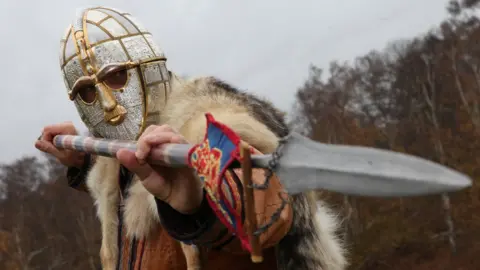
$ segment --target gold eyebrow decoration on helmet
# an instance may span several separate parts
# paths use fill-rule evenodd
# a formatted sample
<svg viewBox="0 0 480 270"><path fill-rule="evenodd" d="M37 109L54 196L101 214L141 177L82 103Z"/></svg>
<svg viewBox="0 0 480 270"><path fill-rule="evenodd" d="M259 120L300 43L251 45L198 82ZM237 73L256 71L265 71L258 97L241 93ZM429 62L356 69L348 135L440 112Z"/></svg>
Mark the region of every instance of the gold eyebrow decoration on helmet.
<svg viewBox="0 0 480 270"><path fill-rule="evenodd" d="M81 89L86 86L93 86L103 81L107 77L113 73L117 72L122 70L135 68L143 64L158 61L166 61L166 57L156 57L148 59L135 61L129 61L121 63L112 63L102 66L99 71L95 74L90 76L82 76L78 78L72 87L71 91L69 91L69 99L73 101L76 97Z"/></svg>
<svg viewBox="0 0 480 270"><path fill-rule="evenodd" d="M68 96L69 94L69 99L73 101L76 97L78 93L83 87L88 86L94 86L95 84L95 79L91 77L94 77L92 76L83 76L79 78L78 78L74 84L71 91L69 91Z"/></svg>

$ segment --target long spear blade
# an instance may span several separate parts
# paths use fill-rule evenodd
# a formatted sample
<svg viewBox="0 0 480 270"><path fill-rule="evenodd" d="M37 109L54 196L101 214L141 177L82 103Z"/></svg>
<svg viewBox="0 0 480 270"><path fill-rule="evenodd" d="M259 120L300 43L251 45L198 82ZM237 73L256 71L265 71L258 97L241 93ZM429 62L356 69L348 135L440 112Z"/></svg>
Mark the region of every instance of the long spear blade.
<svg viewBox="0 0 480 270"><path fill-rule="evenodd" d="M296 133L292 133L283 149L276 172L285 188L291 195L309 190L318 190L323 189L351 195L382 197L424 195L455 191L471 186L471 181L467 176L439 164L420 158L395 152L365 147L332 145L315 142ZM59 135L54 138L54 145L59 148L81 151L103 156L114 157L120 148L125 148L131 151L136 151L136 143L132 141L119 141L67 135ZM167 144L160 147L153 149L149 158L149 163L178 167L188 166L188 153L193 145L183 144ZM272 155L252 155L252 166L258 168L268 168L269 163L272 159Z"/></svg>
<svg viewBox="0 0 480 270"><path fill-rule="evenodd" d="M425 159L405 154L373 148L354 146L324 144L313 141L293 132L284 149L278 168L278 174L284 186L292 194L309 190L324 189L352 195L384 197L399 196L410 196L434 194L461 190L471 185L471 179L467 176L449 168Z"/></svg>

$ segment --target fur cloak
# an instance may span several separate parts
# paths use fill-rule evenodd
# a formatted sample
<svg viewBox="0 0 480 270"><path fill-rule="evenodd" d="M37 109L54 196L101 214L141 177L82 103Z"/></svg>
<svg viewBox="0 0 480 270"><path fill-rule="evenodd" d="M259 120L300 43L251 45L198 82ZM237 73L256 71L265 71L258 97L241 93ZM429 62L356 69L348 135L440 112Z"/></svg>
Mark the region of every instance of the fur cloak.
<svg viewBox="0 0 480 270"><path fill-rule="evenodd" d="M289 130L284 120L284 114L276 109L268 102L238 90L221 81L211 77L206 77L185 81L172 76L171 85L171 92L166 95L165 106L161 114L159 125L168 125L179 131L190 143L198 143L203 140L206 123L204 114L209 111L218 122L228 122L230 127L244 140L263 153L272 153L278 145L278 139L287 135ZM346 262L343 245L336 234L338 223L336 217L324 203L317 203L313 193L292 196L294 218L291 230L276 247L277 268L281 270L299 269L303 270L342 270L346 268ZM101 223L103 240L101 250L102 264L109 269L113 269L117 259L117 227L119 223L117 216L118 205L120 201L118 178L119 164L117 160L103 157L98 157L87 178L87 185L97 207L97 212ZM127 235L139 238L146 237L160 224L155 202L153 196L146 191L138 180L134 179L128 190L129 197L123 203L123 219Z"/></svg>

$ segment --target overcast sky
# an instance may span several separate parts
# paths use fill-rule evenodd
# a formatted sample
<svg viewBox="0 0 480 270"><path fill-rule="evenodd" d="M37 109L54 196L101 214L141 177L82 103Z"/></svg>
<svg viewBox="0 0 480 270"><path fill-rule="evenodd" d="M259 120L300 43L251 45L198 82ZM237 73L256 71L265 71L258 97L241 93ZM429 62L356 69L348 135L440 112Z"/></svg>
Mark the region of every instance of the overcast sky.
<svg viewBox="0 0 480 270"><path fill-rule="evenodd" d="M14 1L0 0L0 50L2 57L0 68L1 87L0 114L2 116L0 162L9 162L24 155L37 153L34 143L44 125L71 120L83 131L83 126L72 103L68 100L58 65L59 41L65 29L74 17L76 8L83 6L100 5L114 7L130 13L139 19L154 36L156 41L166 53L168 67L178 73L192 76L205 75L214 75L241 88L271 99L280 109L289 110L292 104L294 93L307 77L309 63L325 68L331 60L350 60L373 49L382 49L389 41L412 37L422 33L433 27L446 17L445 6L447 0L238 0L197 0L79 1L42 0Z"/></svg>

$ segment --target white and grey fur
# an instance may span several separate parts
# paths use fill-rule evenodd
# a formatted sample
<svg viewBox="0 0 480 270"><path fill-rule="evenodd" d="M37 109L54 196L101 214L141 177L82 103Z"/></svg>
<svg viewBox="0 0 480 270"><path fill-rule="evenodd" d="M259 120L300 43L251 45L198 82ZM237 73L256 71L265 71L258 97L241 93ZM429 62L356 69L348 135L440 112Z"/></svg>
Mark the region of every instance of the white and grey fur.
<svg viewBox="0 0 480 270"><path fill-rule="evenodd" d="M223 82L211 77L205 77L184 81L174 76L171 82L172 89L160 118L158 125L169 125L180 132L191 143L199 143L204 137L206 122L204 114L210 112L217 121L225 123L246 141L263 153L272 153L277 146L279 138L288 134L289 130L283 119L284 114L276 110L269 102L259 99L254 96L237 90ZM338 224L336 217L324 203L317 204L311 193L292 196L294 219L291 231L276 247L278 269L285 270L295 269L310 270L344 270L347 265L344 248L340 240L336 235ZM117 240L117 207L119 203L119 193L118 176L119 164L117 160L103 157L98 157L88 176L87 184L97 207L98 216L101 222L103 239L101 249L101 258L104 269L115 269L118 245ZM123 204L123 215L127 235L139 238L146 237L160 225L153 196L146 191L138 179L134 178L128 192L129 196ZM183 246L187 259L192 266L198 269L198 258L189 258L189 252L195 253L194 247Z"/></svg>

